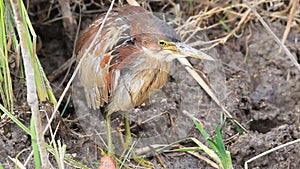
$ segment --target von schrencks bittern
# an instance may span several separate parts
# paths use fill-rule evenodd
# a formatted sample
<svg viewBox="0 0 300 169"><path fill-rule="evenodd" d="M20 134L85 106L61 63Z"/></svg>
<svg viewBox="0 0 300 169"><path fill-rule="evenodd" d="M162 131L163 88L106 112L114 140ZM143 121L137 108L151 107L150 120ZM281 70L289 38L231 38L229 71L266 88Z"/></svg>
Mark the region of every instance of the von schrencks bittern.
<svg viewBox="0 0 300 169"><path fill-rule="evenodd" d="M167 81L168 74L172 60L182 57L192 57L202 59L212 60L214 59L200 51L180 42L180 38L172 28L163 21L159 19L150 12L141 7L131 6L127 6L112 10L104 24L100 37L96 37L96 42L83 60L79 73L79 79L84 89L88 106L94 109L105 106L107 114L106 118L107 122L108 151L112 153L112 148L110 128L110 116L113 112L120 111L127 111L133 107L141 104L154 91L162 87ZM106 15L102 14L86 29L82 32L77 42L76 51L78 61L80 60L95 37Z"/></svg>

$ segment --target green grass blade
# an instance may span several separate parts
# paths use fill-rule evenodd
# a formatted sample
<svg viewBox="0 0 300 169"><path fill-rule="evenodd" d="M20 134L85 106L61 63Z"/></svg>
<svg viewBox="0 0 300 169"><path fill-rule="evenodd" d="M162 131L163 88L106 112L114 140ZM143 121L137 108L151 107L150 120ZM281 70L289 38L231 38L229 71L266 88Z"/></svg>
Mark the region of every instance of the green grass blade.
<svg viewBox="0 0 300 169"><path fill-rule="evenodd" d="M37 61L38 60L36 56L36 47L35 49L36 43L36 35L32 27L31 22L29 18L25 7L22 1L19 3L20 9L20 11L22 18L26 35L27 46L28 46L31 58L31 64L34 70L36 87L37 89L37 93L40 101L45 101L48 99L46 89L45 84L41 75L40 70L43 69L39 67ZM33 41L31 38L32 35Z"/></svg>
<svg viewBox="0 0 300 169"><path fill-rule="evenodd" d="M206 140L211 139L209 135L203 128L195 119L194 121L193 121L195 125L200 132Z"/></svg>
<svg viewBox="0 0 300 169"><path fill-rule="evenodd" d="M0 110L6 114L9 118L21 128L28 134L31 135L31 133L29 129L20 121L10 112L1 104L0 105Z"/></svg>
<svg viewBox="0 0 300 169"><path fill-rule="evenodd" d="M222 137L221 132L218 126L216 128L216 144L220 153L221 157L224 157L225 159L226 155L226 151L224 143Z"/></svg>
<svg viewBox="0 0 300 169"><path fill-rule="evenodd" d="M199 123L195 120L194 119L194 124L195 124L197 128L205 139L207 140L211 147L214 151L218 151L217 148L216 144L214 142L209 135Z"/></svg>
<svg viewBox="0 0 300 169"><path fill-rule="evenodd" d="M61 112L61 118L63 116L65 112L68 107L71 100L71 95L69 95L67 99L66 103L62 111Z"/></svg>
<svg viewBox="0 0 300 169"><path fill-rule="evenodd" d="M8 36L6 32L7 28L4 23L9 22L9 21L6 16L10 14L8 12L3 1L1 0L0 3L0 78L1 92L1 96L3 103L5 107L9 108L9 110L13 110L13 96L12 81L11 79L9 66L8 51L7 44L10 39L8 39L12 36Z"/></svg>
<svg viewBox="0 0 300 169"><path fill-rule="evenodd" d="M34 154L34 160L35 168L38 169L41 167L41 164L39 151L37 143L37 139L36 132L34 125L33 117L32 116L30 123L31 139L32 146Z"/></svg>
<svg viewBox="0 0 300 169"><path fill-rule="evenodd" d="M86 169L92 169L87 166L73 159L69 155L65 155L64 158L64 160L71 164L72 165L76 166L75 167L75 168ZM53 156L55 152L54 148L49 145L46 145L47 148L49 152L50 152Z"/></svg>
<svg viewBox="0 0 300 169"><path fill-rule="evenodd" d="M225 115L222 111L220 114L220 124L224 124L225 122Z"/></svg>
<svg viewBox="0 0 300 169"><path fill-rule="evenodd" d="M220 158L215 152L216 151L212 150L206 146L198 140L194 138L191 138L191 140L195 143L209 156L219 165L223 163L222 162Z"/></svg>
<svg viewBox="0 0 300 169"><path fill-rule="evenodd" d="M226 158L227 156L226 160L227 164L225 167L225 169L233 169L232 161L230 152L228 151L226 151Z"/></svg>
<svg viewBox="0 0 300 169"><path fill-rule="evenodd" d="M240 135L244 134L244 130L240 127L241 126L237 124L234 120L230 119L230 121L233 123L237 130L239 134L242 134Z"/></svg>
<svg viewBox="0 0 300 169"><path fill-rule="evenodd" d="M209 135L199 123L195 120L194 119L194 123L197 128L200 132L205 138L208 142L211 148L212 149L210 149L201 143L199 140L192 138L193 141L206 153L218 164L220 168L228 169L232 169L232 163L231 159L230 152L226 151L224 142L223 141L223 140L220 129L217 125L216 130L216 136L215 141L211 139L211 138Z"/></svg>
<svg viewBox="0 0 300 169"><path fill-rule="evenodd" d="M163 151L167 153L172 152L183 152L194 151L198 151L203 150L199 147L185 147L176 149L169 150L165 150Z"/></svg>
<svg viewBox="0 0 300 169"><path fill-rule="evenodd" d="M222 20L219 21L219 22L224 28L227 32L231 32L231 30L229 26Z"/></svg>
<svg viewBox="0 0 300 169"><path fill-rule="evenodd" d="M218 149L217 155L218 154L222 161L223 167L226 168L227 164L227 156L225 147L222 137L221 132L218 126L216 128L216 145Z"/></svg>

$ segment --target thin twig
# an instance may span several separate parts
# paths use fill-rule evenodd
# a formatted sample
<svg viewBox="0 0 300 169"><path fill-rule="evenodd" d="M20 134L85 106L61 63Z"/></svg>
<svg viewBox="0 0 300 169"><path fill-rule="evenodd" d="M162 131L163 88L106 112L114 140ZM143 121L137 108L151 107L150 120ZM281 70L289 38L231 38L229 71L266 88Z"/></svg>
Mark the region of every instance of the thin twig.
<svg viewBox="0 0 300 169"><path fill-rule="evenodd" d="M70 0L58 0L58 1L60 5L62 14L63 22L63 26L66 31L70 30L69 29L69 27L73 26L75 24L75 20L73 19L70 5Z"/></svg>
<svg viewBox="0 0 300 169"><path fill-rule="evenodd" d="M192 151L187 151L187 153L192 155L196 157L200 160L204 161L212 167L216 169L219 169L219 166L213 161L204 156L200 155L198 152ZM180 146L178 147L183 148L185 147L180 145Z"/></svg>
<svg viewBox="0 0 300 169"><path fill-rule="evenodd" d="M299 3L299 0L296 0L289 2L292 3L292 8L291 6L290 13L288 19L287 25L282 38L282 43L284 44L287 37L289 33L292 23L293 20L295 16L297 7Z"/></svg>
<svg viewBox="0 0 300 169"><path fill-rule="evenodd" d="M127 3L132 6L140 6L139 3L134 0L127 0Z"/></svg>
<svg viewBox="0 0 300 169"><path fill-rule="evenodd" d="M253 161L266 155L278 150L279 149L286 147L290 145L295 144L299 142L300 142L300 139L298 139L293 141L292 141L276 147L262 153L248 160L244 163L244 168L247 169L248 169L248 163L252 162Z"/></svg>

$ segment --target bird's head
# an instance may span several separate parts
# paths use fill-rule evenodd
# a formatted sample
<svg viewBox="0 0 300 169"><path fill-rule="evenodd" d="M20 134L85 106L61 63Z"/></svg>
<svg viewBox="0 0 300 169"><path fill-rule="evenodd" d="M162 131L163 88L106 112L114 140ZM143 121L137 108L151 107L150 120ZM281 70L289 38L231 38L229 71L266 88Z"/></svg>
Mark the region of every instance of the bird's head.
<svg viewBox="0 0 300 169"><path fill-rule="evenodd" d="M205 53L186 44L175 40L169 40L171 39L166 40L160 37L161 38L154 38L148 39L143 43L142 48L145 53L149 56L154 57L158 59L163 61L170 62L175 59L180 58L190 57L199 59L215 61L212 57Z"/></svg>

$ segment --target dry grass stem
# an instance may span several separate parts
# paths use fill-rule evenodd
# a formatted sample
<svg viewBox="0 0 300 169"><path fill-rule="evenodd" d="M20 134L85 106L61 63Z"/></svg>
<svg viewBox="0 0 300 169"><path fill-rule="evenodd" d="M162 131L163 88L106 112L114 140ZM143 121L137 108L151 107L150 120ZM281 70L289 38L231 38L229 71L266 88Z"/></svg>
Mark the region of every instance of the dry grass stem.
<svg viewBox="0 0 300 169"><path fill-rule="evenodd" d="M296 139L298 140L291 141L282 145L276 147L266 151L254 157L253 157L245 162L244 167L246 169L248 169L248 164L253 161L264 156L280 149L291 145L294 144L296 144L300 142L300 139Z"/></svg>
<svg viewBox="0 0 300 169"><path fill-rule="evenodd" d="M26 78L27 92L27 101L31 109L32 114L33 118L34 127L36 134L36 140L39 150L40 157L41 163L41 167L47 169L49 168L49 163L46 149L45 144L44 136L42 132L41 118L38 104L37 89L35 82L35 75L32 63L30 58L33 57L30 55L35 55L35 51L30 51L30 48L28 44L25 27L21 13L20 5L17 0L13 0L12 6L14 13L16 23L17 31L19 36L21 47L22 55L24 66Z"/></svg>
<svg viewBox="0 0 300 169"><path fill-rule="evenodd" d="M289 3L292 4L292 7L291 7L288 19L287 25L282 38L282 43L284 44L289 33L291 28L292 23L295 17L297 7L299 4L299 0L294 0Z"/></svg>
<svg viewBox="0 0 300 169"><path fill-rule="evenodd" d="M204 161L205 162L211 166L212 167L216 169L220 168L219 167L218 164L217 164L213 161L209 159L208 158L201 155L197 152L193 151L187 151L187 153L192 155L199 159L200 160ZM180 145L177 146L180 148L185 148L184 146Z"/></svg>

